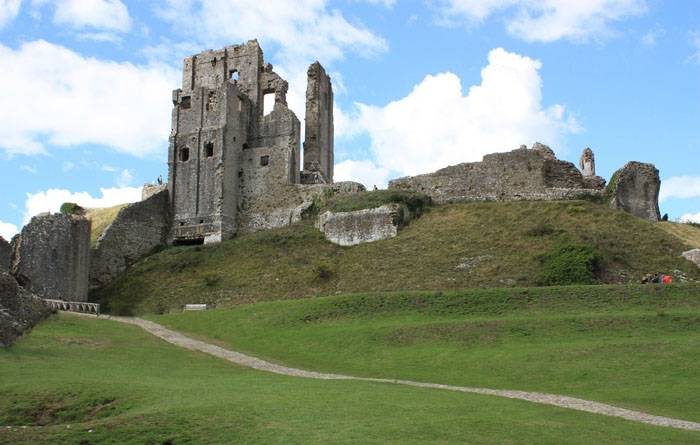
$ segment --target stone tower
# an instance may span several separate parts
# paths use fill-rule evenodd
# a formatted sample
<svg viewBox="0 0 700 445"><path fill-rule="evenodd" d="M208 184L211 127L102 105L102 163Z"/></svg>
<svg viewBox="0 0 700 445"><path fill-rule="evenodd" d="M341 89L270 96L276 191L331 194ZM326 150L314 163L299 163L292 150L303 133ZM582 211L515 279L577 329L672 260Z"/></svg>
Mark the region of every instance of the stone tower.
<svg viewBox="0 0 700 445"><path fill-rule="evenodd" d="M170 243L181 244L217 242L233 236L242 225L255 228L258 221L273 210L271 202L288 192L285 187L301 184L301 161L300 122L287 105L288 83L273 71L272 65L264 62L263 53L256 39L241 45L228 46L222 49L205 51L184 60L182 88L173 92L172 132L170 138L168 187L173 218ZM332 183L333 154L332 87L323 67L317 62L309 68L309 86L307 93L313 105L307 104L307 130L318 144L308 143L310 159L323 180L310 182ZM274 105L270 111L265 109L266 95L274 95Z"/></svg>
<svg viewBox="0 0 700 445"><path fill-rule="evenodd" d="M333 183L334 152L333 95L331 80L319 62L315 62L309 68L307 74L308 79L306 95L306 108L304 154L304 182Z"/></svg>
<svg viewBox="0 0 700 445"><path fill-rule="evenodd" d="M580 168L584 177L596 177L595 160L594 154L591 148L587 147L582 153L579 163Z"/></svg>

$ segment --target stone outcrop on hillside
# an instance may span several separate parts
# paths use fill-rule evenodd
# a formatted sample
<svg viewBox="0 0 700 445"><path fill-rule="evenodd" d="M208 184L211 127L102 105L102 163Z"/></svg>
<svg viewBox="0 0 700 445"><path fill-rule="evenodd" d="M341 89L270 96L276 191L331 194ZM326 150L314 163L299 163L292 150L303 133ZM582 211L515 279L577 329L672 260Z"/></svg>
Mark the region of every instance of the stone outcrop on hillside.
<svg viewBox="0 0 700 445"><path fill-rule="evenodd" d="M0 236L0 272L9 272L11 259L11 248L10 243Z"/></svg>
<svg viewBox="0 0 700 445"><path fill-rule="evenodd" d="M348 212L325 212L319 216L319 228L327 240L342 246L351 246L395 237L398 233L399 228L410 220L410 213L404 204L387 204L379 207Z"/></svg>
<svg viewBox="0 0 700 445"><path fill-rule="evenodd" d="M121 210L113 222L107 227L98 240L95 248L91 250L89 282L91 287L100 287L110 282L132 264L152 252L155 248L166 244L170 226L168 190L162 189L143 201L131 204Z"/></svg>
<svg viewBox="0 0 700 445"><path fill-rule="evenodd" d="M575 165L569 162L558 160L550 148L542 144L536 143L531 150L523 146L510 152L485 155L482 162L464 163L444 168L433 173L397 179L389 182L389 189L407 190L428 194L435 203L448 203L470 201L554 200L569 199L576 199L586 195L600 195L602 186L599 182L585 180Z"/></svg>
<svg viewBox="0 0 700 445"><path fill-rule="evenodd" d="M607 194L610 198L610 208L622 210L637 216L654 221L660 221L660 214L658 202L661 181L658 169L652 164L633 161L628 163L614 174L607 189Z"/></svg>
<svg viewBox="0 0 700 445"><path fill-rule="evenodd" d="M84 217L61 214L36 215L12 241L12 257L11 272L22 286L29 291L43 298L70 301L87 301L91 222Z"/></svg>
<svg viewBox="0 0 700 445"><path fill-rule="evenodd" d="M693 262L696 266L700 267L700 249L693 249L682 253L682 256L689 261Z"/></svg>
<svg viewBox="0 0 700 445"><path fill-rule="evenodd" d="M12 342L45 318L53 312L42 302L40 298L24 290L8 272L4 271L0 271L0 347L4 347L9 346Z"/></svg>

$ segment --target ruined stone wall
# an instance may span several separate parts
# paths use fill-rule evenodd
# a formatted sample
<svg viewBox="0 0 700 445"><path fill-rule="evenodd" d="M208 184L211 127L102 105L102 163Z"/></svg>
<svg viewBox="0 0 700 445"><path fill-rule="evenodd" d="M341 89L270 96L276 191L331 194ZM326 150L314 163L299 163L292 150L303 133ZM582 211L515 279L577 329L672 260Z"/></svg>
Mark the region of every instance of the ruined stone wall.
<svg viewBox="0 0 700 445"><path fill-rule="evenodd" d="M13 240L12 273L23 287L43 298L71 301L87 301L90 246L90 221L82 217L60 214L45 214L33 218Z"/></svg>
<svg viewBox="0 0 700 445"><path fill-rule="evenodd" d="M659 176L659 172L654 165L634 161L628 163L614 174L606 192L610 198L610 208L619 209L640 217L654 221L660 221L660 214L658 202L661 181Z"/></svg>
<svg viewBox="0 0 700 445"><path fill-rule="evenodd" d="M91 251L91 255L89 281L92 288L104 286L138 260L152 252L156 247L164 245L167 241L170 225L168 194L166 189L143 201L129 205L121 210L115 219L105 230L98 240L96 246Z"/></svg>
<svg viewBox="0 0 700 445"><path fill-rule="evenodd" d="M306 112L304 154L304 172L319 172L323 178L323 182L333 183L334 151L333 95L331 80L319 62L316 62L309 67L307 74L308 79L306 95ZM311 176L309 180L314 180Z"/></svg>
<svg viewBox="0 0 700 445"><path fill-rule="evenodd" d="M9 272L10 268L11 256L11 248L10 243L0 236L0 272Z"/></svg>
<svg viewBox="0 0 700 445"><path fill-rule="evenodd" d="M343 246L351 246L391 238L396 236L401 225L405 223L408 218L409 212L406 206L398 204L388 204L376 208L347 212L325 212L319 216L318 228L330 242Z"/></svg>
<svg viewBox="0 0 700 445"><path fill-rule="evenodd" d="M39 297L30 293L18 285L17 281L6 271L0 271L0 347L7 347L24 333L50 315L53 312L43 303Z"/></svg>
<svg viewBox="0 0 700 445"><path fill-rule="evenodd" d="M579 171L572 163L556 159L550 148L537 143L531 150L523 147L510 152L485 155L482 162L464 163L442 169L430 174L401 178L389 182L389 189L409 190L427 194L437 203L444 203L468 201L551 200L574 199L586 194L593 195L601 195L601 191L597 189L590 189Z"/></svg>
<svg viewBox="0 0 700 445"><path fill-rule="evenodd" d="M338 194L350 194L364 191L365 187L358 183L348 181L331 184L318 184L308 185L292 184L276 187L275 193L257 196L253 199L247 202L248 207L240 211L240 233L246 233L282 227L292 224L301 220L313 206L314 200L327 193Z"/></svg>

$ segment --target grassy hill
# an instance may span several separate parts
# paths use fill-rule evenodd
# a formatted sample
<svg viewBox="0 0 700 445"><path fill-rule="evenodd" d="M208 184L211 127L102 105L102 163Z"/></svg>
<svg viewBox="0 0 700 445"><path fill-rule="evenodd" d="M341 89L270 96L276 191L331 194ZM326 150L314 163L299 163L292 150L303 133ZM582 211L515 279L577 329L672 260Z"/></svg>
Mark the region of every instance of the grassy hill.
<svg viewBox="0 0 700 445"><path fill-rule="evenodd" d="M108 321L61 315L41 325L9 349L0 350L0 444L218 444L227 443L296 444L471 443L494 444L660 444L697 444L699 433L652 426L591 414L493 397L371 383L340 381L318 381L276 375L242 368L212 357L171 346L135 327ZM692 390L692 381L678 378L679 391L686 385ZM268 323L270 311L266 309L264 323Z"/></svg>
<svg viewBox="0 0 700 445"><path fill-rule="evenodd" d="M120 210L130 204L123 204L107 208L101 208L87 209L85 214L86 218L90 219L92 224L91 227L91 245L94 247L98 239L107 227L113 222Z"/></svg>
<svg viewBox="0 0 700 445"><path fill-rule="evenodd" d="M688 245L693 248L700 248L700 226L696 224L681 223L673 222L662 222L658 224L660 228L684 241Z"/></svg>
<svg viewBox="0 0 700 445"><path fill-rule="evenodd" d="M576 396L661 415L700 421L700 405L697 400L700 388L700 285L668 286L609 286L575 286L521 289L482 289L440 294L421 292L358 295L261 303L198 313L182 313L148 317L157 322L275 362L311 370L374 377L397 378L465 386L524 390Z"/></svg>
<svg viewBox="0 0 700 445"><path fill-rule="evenodd" d="M354 292L406 290L452 290L480 287L520 287L544 284L547 256L559 246L582 246L594 250L597 256L594 283L637 283L643 274L661 272L673 274L677 279L700 280L700 270L679 255L690 247L685 241L654 223L587 201L551 202L468 203L432 207L393 239L352 247L340 247L327 242L309 220L286 228L247 235L212 246L168 248L141 261L111 285L93 294L91 298L115 313L161 313L188 303L214 303L223 306L260 301Z"/></svg>

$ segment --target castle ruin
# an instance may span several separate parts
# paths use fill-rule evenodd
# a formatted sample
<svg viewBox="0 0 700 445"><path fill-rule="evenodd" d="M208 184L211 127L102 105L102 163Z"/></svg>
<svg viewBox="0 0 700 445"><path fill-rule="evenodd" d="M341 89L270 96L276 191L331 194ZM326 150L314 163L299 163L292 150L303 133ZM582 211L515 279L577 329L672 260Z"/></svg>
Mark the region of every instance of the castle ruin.
<svg viewBox="0 0 700 445"><path fill-rule="evenodd" d="M180 244L217 242L231 237L243 226L268 225L254 221L266 218L265 209L279 207L274 201L280 193L290 195L284 185L315 184L329 184L333 182L333 92L330 78L318 61L308 69L308 80L303 168L302 172L299 118L288 108L286 96L289 83L274 72L272 65L264 62L263 53L257 41L253 40L243 44L207 51L184 59L182 88L173 92L172 130L169 147L169 189L173 223L170 239L172 243ZM265 110L266 95L274 95L273 110Z"/></svg>

